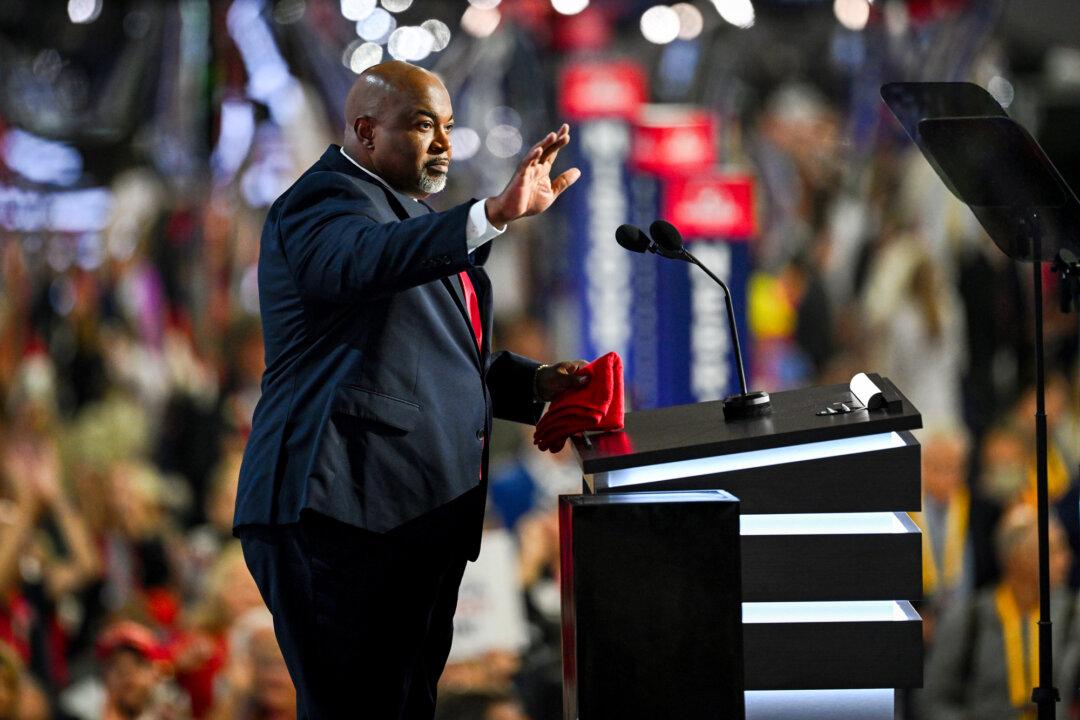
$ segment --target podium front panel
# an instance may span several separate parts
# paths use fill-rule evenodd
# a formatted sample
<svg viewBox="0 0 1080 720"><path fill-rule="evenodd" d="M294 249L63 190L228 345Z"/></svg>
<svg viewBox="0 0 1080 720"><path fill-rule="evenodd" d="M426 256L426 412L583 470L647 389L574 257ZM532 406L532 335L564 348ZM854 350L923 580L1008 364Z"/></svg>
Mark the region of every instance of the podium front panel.
<svg viewBox="0 0 1080 720"><path fill-rule="evenodd" d="M743 601L815 601L920 599L922 595L922 533L906 513L839 513L834 514L778 515L742 515L741 523Z"/></svg>
<svg viewBox="0 0 1080 720"><path fill-rule="evenodd" d="M743 717L743 673L740 589L738 501L719 490L698 492L610 494L601 496L561 496L560 518L563 624L564 717L568 720L652 720L667 717L689 720Z"/></svg>
<svg viewBox="0 0 1080 720"><path fill-rule="evenodd" d="M922 686L922 620L908 602L895 602L746 603L743 608L744 630L745 678L747 690L900 688Z"/></svg>

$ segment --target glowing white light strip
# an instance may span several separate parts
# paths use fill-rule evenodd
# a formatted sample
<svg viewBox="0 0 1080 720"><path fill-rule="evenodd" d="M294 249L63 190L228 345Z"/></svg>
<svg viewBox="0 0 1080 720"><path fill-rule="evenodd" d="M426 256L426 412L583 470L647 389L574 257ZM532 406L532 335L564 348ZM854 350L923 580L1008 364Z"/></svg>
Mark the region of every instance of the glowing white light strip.
<svg viewBox="0 0 1080 720"><path fill-rule="evenodd" d="M740 534L744 536L751 535L818 535L841 534L889 534L909 532L894 512L869 512L867 513L825 513L803 514L747 515L740 517Z"/></svg>
<svg viewBox="0 0 1080 720"><path fill-rule="evenodd" d="M833 720L894 720L895 691L890 688L878 689L745 691L746 720L819 720L824 717Z"/></svg>
<svg viewBox="0 0 1080 720"><path fill-rule="evenodd" d="M904 608L910 604L905 601L826 601L822 602L746 602L742 604L743 624L850 622L884 622L907 621L914 618Z"/></svg>
<svg viewBox="0 0 1080 720"><path fill-rule="evenodd" d="M607 472L607 487L614 488L645 483L789 463L897 448L905 445L903 438L895 432L866 435L843 439L801 444L778 448L743 452L698 459L670 462Z"/></svg>

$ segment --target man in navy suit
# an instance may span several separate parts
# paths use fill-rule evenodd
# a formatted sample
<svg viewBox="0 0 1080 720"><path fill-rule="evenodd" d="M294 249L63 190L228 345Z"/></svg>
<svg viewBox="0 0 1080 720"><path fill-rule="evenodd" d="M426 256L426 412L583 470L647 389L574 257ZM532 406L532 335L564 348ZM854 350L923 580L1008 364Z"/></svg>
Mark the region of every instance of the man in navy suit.
<svg viewBox="0 0 1080 720"><path fill-rule="evenodd" d="M347 98L343 147L332 146L271 206L262 235L258 278L267 365L241 472L234 525L249 566L274 617L277 636L298 692L300 718L433 718L437 683L449 652L458 587L466 561L478 555L485 500L491 416L527 423L537 422L545 401L584 381L574 374L582 360L543 365L507 352L491 353L491 286L482 268L493 239L513 220L543 212L581 174L574 168L550 179L557 152L570 141L566 124L529 150L502 194L435 213L421 200L443 188L451 159L452 107L446 88L433 74L406 63L388 61L362 73Z"/></svg>

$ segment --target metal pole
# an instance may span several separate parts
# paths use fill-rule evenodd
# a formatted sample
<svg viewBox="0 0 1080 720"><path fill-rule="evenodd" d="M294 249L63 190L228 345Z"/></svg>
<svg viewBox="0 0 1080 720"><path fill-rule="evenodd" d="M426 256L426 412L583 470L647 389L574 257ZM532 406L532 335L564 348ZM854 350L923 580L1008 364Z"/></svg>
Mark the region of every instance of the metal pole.
<svg viewBox="0 0 1080 720"><path fill-rule="evenodd" d="M1059 694L1053 683L1052 626L1050 610L1047 465L1047 425L1045 411L1045 392L1043 326L1042 264L1039 260L1041 249L1037 223L1033 223L1035 260L1033 267L1035 319L1036 379L1036 423L1038 543L1040 619L1038 625L1039 685L1033 689L1032 700L1037 704L1039 720L1054 720Z"/></svg>

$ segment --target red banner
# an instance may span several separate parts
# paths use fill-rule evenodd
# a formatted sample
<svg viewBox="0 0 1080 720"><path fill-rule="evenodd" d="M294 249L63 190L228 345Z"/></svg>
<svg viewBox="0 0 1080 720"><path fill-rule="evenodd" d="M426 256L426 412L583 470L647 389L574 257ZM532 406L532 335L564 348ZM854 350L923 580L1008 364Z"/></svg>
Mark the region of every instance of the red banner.
<svg viewBox="0 0 1080 720"><path fill-rule="evenodd" d="M680 230L685 238L722 238L726 240L747 240L754 236L756 232L753 196L753 179L744 175L704 174L670 178L665 184L663 199L663 216Z"/></svg>
<svg viewBox="0 0 1080 720"><path fill-rule="evenodd" d="M715 122L712 115L703 110L679 106L669 107L653 105L644 107L635 124L631 160L632 166L638 170L660 175L666 175L711 169L716 160L715 137Z"/></svg>
<svg viewBox="0 0 1080 720"><path fill-rule="evenodd" d="M632 119L637 116L639 108L647 96L647 82L645 73L638 64L628 61L584 63L570 65L563 70L560 80L560 110L570 120L580 120L594 118L619 118Z"/></svg>

